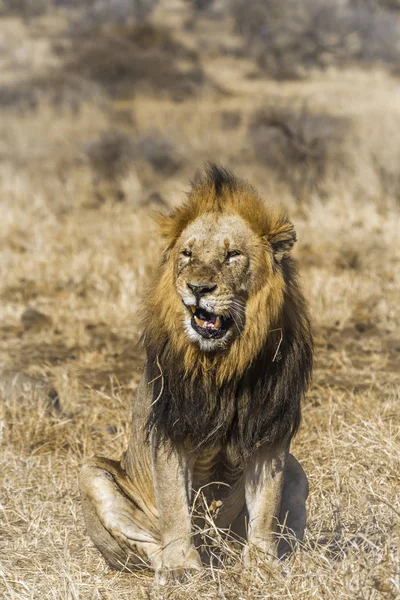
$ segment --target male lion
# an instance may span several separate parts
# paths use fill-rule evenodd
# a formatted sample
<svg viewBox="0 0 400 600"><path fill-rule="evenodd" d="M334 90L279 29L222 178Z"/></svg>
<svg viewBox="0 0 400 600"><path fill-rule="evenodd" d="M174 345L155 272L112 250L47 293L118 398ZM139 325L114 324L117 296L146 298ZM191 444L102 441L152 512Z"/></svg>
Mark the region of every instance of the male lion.
<svg viewBox="0 0 400 600"><path fill-rule="evenodd" d="M289 453L289 444L300 423L300 403L309 382L312 366L312 341L307 307L298 283L296 265L289 252L297 239L292 225L283 213L266 205L254 189L217 165L209 165L204 174L193 184L186 202L169 216L160 218L160 227L165 246L160 267L144 303L144 343L147 355L146 367L134 402L130 443L120 462L98 457L88 461L81 470L80 485L87 528L92 539L110 565L118 569L148 566L156 571L156 581L164 583L169 574L179 575L202 564L192 533L191 502L201 488L209 502L220 501L216 525L248 540L243 552L244 564L253 564L254 557L276 557L279 522L301 539L305 525L305 502L308 492L307 478L298 462Z"/></svg>

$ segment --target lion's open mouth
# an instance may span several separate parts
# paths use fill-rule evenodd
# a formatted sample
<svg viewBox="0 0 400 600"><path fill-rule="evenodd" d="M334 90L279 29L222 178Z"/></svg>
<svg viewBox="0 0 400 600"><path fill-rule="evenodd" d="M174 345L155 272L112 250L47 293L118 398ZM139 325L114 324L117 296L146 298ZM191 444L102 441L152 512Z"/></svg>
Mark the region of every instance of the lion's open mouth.
<svg viewBox="0 0 400 600"><path fill-rule="evenodd" d="M206 339L215 339L222 338L227 332L232 324L232 320L230 317L226 317L207 311L201 307L189 306L190 313L192 314L191 323L192 328Z"/></svg>

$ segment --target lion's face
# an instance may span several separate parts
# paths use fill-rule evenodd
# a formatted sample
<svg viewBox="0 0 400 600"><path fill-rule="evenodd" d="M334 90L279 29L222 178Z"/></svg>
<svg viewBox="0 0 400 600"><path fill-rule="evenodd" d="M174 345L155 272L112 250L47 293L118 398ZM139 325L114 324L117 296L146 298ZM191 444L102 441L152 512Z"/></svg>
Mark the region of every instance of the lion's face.
<svg viewBox="0 0 400 600"><path fill-rule="evenodd" d="M246 324L246 303L258 280L265 281L269 268L268 253L263 242L252 230L243 219L236 215L225 215L205 214L187 226L176 243L174 251L175 269L175 285L182 302L184 328L190 341L198 345L202 351L214 351L227 348L237 336L241 336Z"/></svg>

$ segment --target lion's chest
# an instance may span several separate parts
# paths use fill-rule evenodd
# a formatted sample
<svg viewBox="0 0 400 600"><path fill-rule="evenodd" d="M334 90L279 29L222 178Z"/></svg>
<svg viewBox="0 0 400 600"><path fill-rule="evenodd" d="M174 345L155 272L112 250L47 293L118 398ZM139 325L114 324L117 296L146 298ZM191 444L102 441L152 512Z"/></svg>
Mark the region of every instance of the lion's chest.
<svg viewBox="0 0 400 600"><path fill-rule="evenodd" d="M221 447L215 447L203 451L197 458L193 470L193 488L197 491L200 487L209 486L213 484L223 484L227 489L235 484L242 478L243 472L243 467L239 464L235 464L230 461Z"/></svg>
<svg viewBox="0 0 400 600"><path fill-rule="evenodd" d="M217 507L218 518L217 516L218 526L224 527L233 522L241 510L244 504L244 486L243 467L230 461L227 456L223 448L219 447L206 450L202 454L198 456L193 468L193 480L194 500L201 505L205 501L209 509L214 506Z"/></svg>

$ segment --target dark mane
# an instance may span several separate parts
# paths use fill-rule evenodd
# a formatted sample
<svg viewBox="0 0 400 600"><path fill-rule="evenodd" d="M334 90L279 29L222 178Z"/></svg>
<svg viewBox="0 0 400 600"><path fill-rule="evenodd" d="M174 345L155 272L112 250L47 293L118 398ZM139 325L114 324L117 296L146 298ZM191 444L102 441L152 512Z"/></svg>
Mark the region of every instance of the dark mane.
<svg viewBox="0 0 400 600"><path fill-rule="evenodd" d="M159 440L170 440L174 446L182 446L189 442L193 450L209 447L219 442L231 444L243 458L249 456L262 444L274 444L286 438L290 439L297 432L301 417L301 401L309 384L312 370L312 340L307 309L297 279L296 268L293 260L288 258L282 266L286 287L285 299L280 316L260 353L240 378L233 372L230 380L219 389L212 376L189 377L184 373L182 357L177 354L169 343L168 336L159 339L157 346L153 346L151 340L147 340L147 378L149 382L153 381L153 403L147 424L148 432L153 431ZM281 342L277 353L278 342L282 338Z"/></svg>

